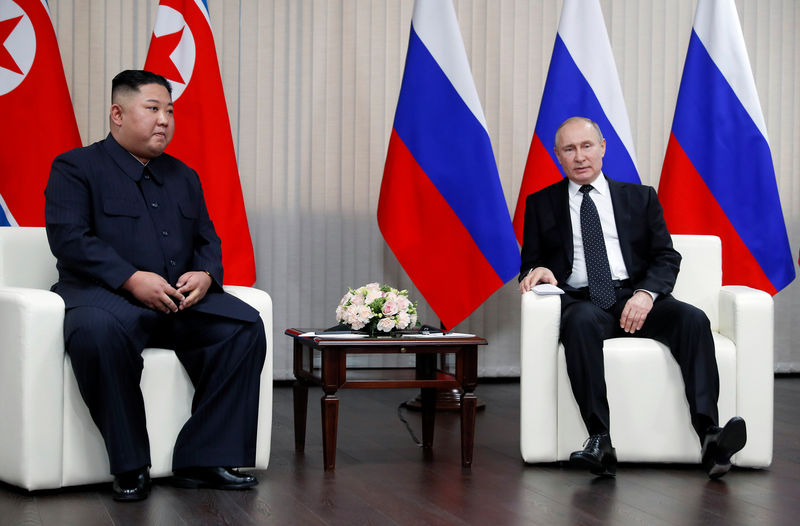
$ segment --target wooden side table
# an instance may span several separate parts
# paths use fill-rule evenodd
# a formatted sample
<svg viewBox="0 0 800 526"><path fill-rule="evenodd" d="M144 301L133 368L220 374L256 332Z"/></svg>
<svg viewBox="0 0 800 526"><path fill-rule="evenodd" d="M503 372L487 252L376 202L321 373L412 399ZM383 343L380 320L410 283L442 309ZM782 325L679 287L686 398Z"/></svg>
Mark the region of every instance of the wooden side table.
<svg viewBox="0 0 800 526"><path fill-rule="evenodd" d="M459 337L429 337L411 334L394 337L363 338L343 336L300 336L312 330L289 328L284 333L294 339L293 354L293 369L296 380L294 386L295 451L304 452L308 393L309 385L320 385L324 393L321 402L324 468L329 471L335 468L339 400L335 393L341 388L421 388L422 402L423 448L432 448L435 417L436 389L463 389L461 404L461 454L463 467L470 467L472 463L476 407L477 399L474 393L477 383L477 346L488 344L485 339L477 336ZM346 368L346 359L349 354L415 354L416 364L415 368L386 368L382 369ZM438 357L445 354L455 354L455 371L451 373L437 368Z"/></svg>

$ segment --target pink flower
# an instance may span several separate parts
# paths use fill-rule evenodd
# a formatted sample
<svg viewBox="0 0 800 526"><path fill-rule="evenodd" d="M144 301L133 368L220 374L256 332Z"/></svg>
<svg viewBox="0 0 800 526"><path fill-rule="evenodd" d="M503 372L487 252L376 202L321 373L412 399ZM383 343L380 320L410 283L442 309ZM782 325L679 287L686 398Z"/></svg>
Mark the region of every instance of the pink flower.
<svg viewBox="0 0 800 526"><path fill-rule="evenodd" d="M389 316L393 316L399 312L397 301L387 300L382 309L383 314Z"/></svg>

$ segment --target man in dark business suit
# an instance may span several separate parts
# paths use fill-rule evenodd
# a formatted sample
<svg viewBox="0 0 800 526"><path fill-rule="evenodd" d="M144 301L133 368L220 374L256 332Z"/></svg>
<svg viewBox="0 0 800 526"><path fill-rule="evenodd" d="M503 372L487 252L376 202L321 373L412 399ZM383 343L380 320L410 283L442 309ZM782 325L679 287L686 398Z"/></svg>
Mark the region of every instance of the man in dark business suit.
<svg viewBox="0 0 800 526"><path fill-rule="evenodd" d="M604 374L603 339L626 336L650 337L668 345L682 372L693 425L702 445L703 465L711 478L718 478L729 470L731 456L745 445L747 428L742 418L734 417L722 429L718 425L717 403L719 384L713 339L708 319L700 309L677 300L670 295L677 278L681 257L673 247L655 191L652 187L615 181L602 174L602 160L605 153L605 141L597 123L582 117L573 117L564 122L555 133L555 153L567 178L527 197L526 203L520 281L522 294L541 282L563 287L560 338L564 346L570 383L589 434L585 448L572 454L569 461L598 475L613 476L616 471L616 456L609 433L609 412Z"/></svg>
<svg viewBox="0 0 800 526"><path fill-rule="evenodd" d="M140 382L143 364L141 354L145 346L173 348L195 386L192 414L178 436L173 453L174 485L238 490L256 485L257 480L230 467L254 465L260 373L267 353L264 327L256 310L223 291L220 241L209 218L197 173L178 160L163 152L173 135L174 127L170 84L164 78L148 71L124 71L113 79L109 135L102 141L64 153L54 160L46 191L46 228L51 249L57 260L59 279L52 289L65 300L64 341L83 397L105 441L114 480L114 500L133 501L148 497L150 454Z"/></svg>

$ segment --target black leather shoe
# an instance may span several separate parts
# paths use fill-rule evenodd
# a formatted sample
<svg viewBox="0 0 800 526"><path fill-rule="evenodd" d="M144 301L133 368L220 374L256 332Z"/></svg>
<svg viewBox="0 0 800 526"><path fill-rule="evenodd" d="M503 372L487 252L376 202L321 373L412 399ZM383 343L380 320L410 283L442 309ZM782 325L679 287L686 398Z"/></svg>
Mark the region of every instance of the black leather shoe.
<svg viewBox="0 0 800 526"><path fill-rule="evenodd" d="M151 485L151 481L148 468L144 467L139 469L115 475L112 486L113 498L115 501L126 502L130 502L143 500L147 498L149 494Z"/></svg>
<svg viewBox="0 0 800 526"><path fill-rule="evenodd" d="M702 466L712 480L721 477L731 469L730 457L744 447L747 437L745 421L740 417L733 417L721 428L717 426L710 426L704 438L702 448Z"/></svg>
<svg viewBox="0 0 800 526"><path fill-rule="evenodd" d="M234 469L226 467L193 467L175 470L172 479L173 484L178 487L195 489L196 488L204 488L228 490L246 489L254 486L258 484L258 480L254 477L247 474L241 473Z"/></svg>
<svg viewBox="0 0 800 526"><path fill-rule="evenodd" d="M570 465L587 469L592 473L600 476L611 477L615 476L617 460L616 454L611 442L610 435L607 433L591 435L585 442L583 450L574 452L570 455Z"/></svg>

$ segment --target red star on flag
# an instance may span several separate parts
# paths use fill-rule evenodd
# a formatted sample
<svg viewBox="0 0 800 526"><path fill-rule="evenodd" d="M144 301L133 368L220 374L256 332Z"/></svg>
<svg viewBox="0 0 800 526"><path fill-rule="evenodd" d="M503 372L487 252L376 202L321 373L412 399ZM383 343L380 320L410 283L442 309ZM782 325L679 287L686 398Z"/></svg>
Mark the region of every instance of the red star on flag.
<svg viewBox="0 0 800 526"><path fill-rule="evenodd" d="M21 14L20 16L2 21L0 21L0 43L3 43L0 46L0 68L8 69L19 74L23 74L23 73L5 46L5 42L16 27L23 17Z"/></svg>
<svg viewBox="0 0 800 526"><path fill-rule="evenodd" d="M182 37L183 27L180 30L174 33L163 35L159 37L153 34L150 45L148 60L151 62L153 71L157 72L166 78L170 80L185 84L181 75L170 56L177 47Z"/></svg>

